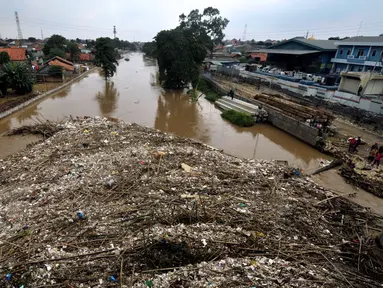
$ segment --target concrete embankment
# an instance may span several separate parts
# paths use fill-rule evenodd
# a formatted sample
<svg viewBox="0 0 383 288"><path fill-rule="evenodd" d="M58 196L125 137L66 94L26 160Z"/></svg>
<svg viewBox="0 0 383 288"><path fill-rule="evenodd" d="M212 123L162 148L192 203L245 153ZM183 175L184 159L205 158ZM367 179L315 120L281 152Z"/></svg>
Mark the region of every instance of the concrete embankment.
<svg viewBox="0 0 383 288"><path fill-rule="evenodd" d="M305 124L300 121L289 116L284 114L281 110L272 106L256 100L243 97L237 94L236 93L235 97L243 101L254 104L258 106L262 106L269 114L268 120L271 124L295 137L308 144L315 147L317 142L318 130ZM200 76L210 82L215 90L221 95L227 95L228 91L216 82L207 76L202 75Z"/></svg>
<svg viewBox="0 0 383 288"><path fill-rule="evenodd" d="M97 68L92 68L71 80L47 92L37 96L22 103L16 106L1 113L0 114L0 119L2 119L32 104L41 99L59 91L68 86L72 84L76 81L84 77Z"/></svg>

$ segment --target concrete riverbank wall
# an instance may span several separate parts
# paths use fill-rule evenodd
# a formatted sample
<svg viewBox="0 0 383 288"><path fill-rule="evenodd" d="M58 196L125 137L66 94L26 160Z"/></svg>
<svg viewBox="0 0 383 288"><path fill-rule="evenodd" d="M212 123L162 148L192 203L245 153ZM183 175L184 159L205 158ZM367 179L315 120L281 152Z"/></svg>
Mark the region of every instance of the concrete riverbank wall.
<svg viewBox="0 0 383 288"><path fill-rule="evenodd" d="M235 97L240 100L260 106L262 106L267 111L269 116L268 119L269 122L276 127L286 132L302 141L310 145L315 147L317 142L318 130L315 128L309 126L304 123L289 116L284 114L281 110L272 106L256 100L247 98L241 96L236 94ZM204 75L200 75L202 77L210 82L215 90L221 95L227 95L228 91L227 91L217 83L208 76Z"/></svg>
<svg viewBox="0 0 383 288"><path fill-rule="evenodd" d="M0 119L2 119L30 105L43 98L55 93L72 84L76 81L84 77L88 74L98 68L95 67L85 72L60 86L53 89L47 92L37 96L22 103L16 106L1 113L0 114Z"/></svg>

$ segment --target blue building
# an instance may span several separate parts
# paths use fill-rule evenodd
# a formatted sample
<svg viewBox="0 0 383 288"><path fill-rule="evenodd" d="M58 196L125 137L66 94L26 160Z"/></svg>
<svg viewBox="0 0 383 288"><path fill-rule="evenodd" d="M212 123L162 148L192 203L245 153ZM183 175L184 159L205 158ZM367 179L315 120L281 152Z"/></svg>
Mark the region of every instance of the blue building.
<svg viewBox="0 0 383 288"><path fill-rule="evenodd" d="M378 72L382 72L383 65L382 61L383 53L383 36L358 36L335 42L337 46L337 51L335 57L330 61L333 63L332 72L338 74L343 71L366 72L371 71Z"/></svg>

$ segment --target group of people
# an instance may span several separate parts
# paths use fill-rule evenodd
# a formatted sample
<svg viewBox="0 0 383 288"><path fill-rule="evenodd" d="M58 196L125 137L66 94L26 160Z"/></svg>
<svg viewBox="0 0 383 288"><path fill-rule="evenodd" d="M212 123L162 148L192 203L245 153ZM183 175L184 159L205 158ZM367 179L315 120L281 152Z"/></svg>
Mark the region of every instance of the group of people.
<svg viewBox="0 0 383 288"><path fill-rule="evenodd" d="M375 144L370 147L369 155L368 155L367 159L367 163L371 165L372 163L372 168L376 165L377 168L379 168L380 162L383 157L383 145L379 147L379 143L376 142ZM361 143L361 137L351 137L348 139L349 145L348 152L353 153L355 153L359 151L357 149Z"/></svg>
<svg viewBox="0 0 383 288"><path fill-rule="evenodd" d="M380 146L379 148L379 143L375 143L370 149L370 152L368 158L368 163L372 163L372 167L377 166L377 168L379 168L380 162L383 157L383 146Z"/></svg>

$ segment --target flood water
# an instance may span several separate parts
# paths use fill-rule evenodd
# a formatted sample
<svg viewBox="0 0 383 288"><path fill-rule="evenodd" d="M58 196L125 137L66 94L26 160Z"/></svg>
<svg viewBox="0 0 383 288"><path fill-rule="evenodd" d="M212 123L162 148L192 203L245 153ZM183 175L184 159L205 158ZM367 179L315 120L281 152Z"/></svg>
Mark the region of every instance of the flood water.
<svg viewBox="0 0 383 288"><path fill-rule="evenodd" d="M130 62L121 60L116 75L106 83L99 71L95 71L67 88L32 105L0 121L0 134L12 128L22 125L34 123L36 118L54 120L60 120L70 115L75 116L112 116L117 117L127 122L132 122L199 140L235 156L249 158L287 160L290 164L299 165L304 168L317 166L320 160L329 158L311 147L272 126L266 125L258 125L248 128L239 128L227 122L221 118L219 110L212 104L201 97L197 104L190 102L189 97L178 91L165 91L153 83L155 78L156 66L154 61L146 58L141 53L129 54ZM1 149L7 149L7 146L0 141Z"/></svg>

